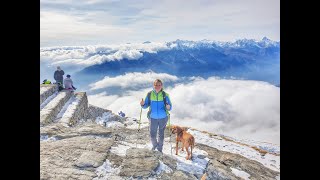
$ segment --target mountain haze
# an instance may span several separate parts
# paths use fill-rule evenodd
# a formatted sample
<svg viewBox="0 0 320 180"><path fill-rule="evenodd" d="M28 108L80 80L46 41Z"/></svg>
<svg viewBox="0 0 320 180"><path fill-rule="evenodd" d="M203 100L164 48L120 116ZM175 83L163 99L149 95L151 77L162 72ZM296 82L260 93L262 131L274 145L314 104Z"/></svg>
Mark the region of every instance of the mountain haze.
<svg viewBox="0 0 320 180"><path fill-rule="evenodd" d="M77 76L100 75L108 75L115 76L129 72L143 72L152 71L158 73L166 73L178 76L200 76L206 78L212 76L216 76L235 77L247 79L267 81L274 84L279 84L280 47L280 43L272 41L267 38L264 38L260 41L245 39L236 41L232 43L228 42L218 42L205 40L201 41L190 41L178 40L166 43L164 48L156 52L147 52L142 50L136 49L140 54L136 57L124 57L118 60L107 60L101 63L87 67L77 73ZM109 50L100 49L97 53L100 57L105 57L111 54Z"/></svg>

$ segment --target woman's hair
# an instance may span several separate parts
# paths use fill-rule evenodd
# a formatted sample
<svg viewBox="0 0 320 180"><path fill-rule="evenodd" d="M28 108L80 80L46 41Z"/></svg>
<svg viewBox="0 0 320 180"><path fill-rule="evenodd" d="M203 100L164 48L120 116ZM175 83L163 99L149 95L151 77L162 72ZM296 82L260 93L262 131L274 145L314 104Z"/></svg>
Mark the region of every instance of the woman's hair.
<svg viewBox="0 0 320 180"><path fill-rule="evenodd" d="M163 85L162 81L160 79L156 79L153 84L156 85L157 82L158 84L158 82L162 84L160 85Z"/></svg>

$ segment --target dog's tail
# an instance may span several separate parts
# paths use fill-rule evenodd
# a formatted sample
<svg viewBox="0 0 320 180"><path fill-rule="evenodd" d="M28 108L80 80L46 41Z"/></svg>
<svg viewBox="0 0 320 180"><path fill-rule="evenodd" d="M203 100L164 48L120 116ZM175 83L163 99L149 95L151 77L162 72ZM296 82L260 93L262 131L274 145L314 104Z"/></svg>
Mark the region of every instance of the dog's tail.
<svg viewBox="0 0 320 180"><path fill-rule="evenodd" d="M191 155L195 144L195 140L193 136L190 138L190 139L189 143L191 147Z"/></svg>

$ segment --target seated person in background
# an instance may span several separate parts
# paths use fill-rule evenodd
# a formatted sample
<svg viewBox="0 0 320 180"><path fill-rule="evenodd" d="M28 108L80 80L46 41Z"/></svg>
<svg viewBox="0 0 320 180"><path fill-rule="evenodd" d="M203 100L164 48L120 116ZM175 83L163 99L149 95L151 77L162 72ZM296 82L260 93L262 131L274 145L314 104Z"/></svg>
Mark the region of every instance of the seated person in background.
<svg viewBox="0 0 320 180"><path fill-rule="evenodd" d="M73 86L73 82L70 75L68 74L64 80L64 83L65 89L73 91L74 90L75 90L77 89Z"/></svg>

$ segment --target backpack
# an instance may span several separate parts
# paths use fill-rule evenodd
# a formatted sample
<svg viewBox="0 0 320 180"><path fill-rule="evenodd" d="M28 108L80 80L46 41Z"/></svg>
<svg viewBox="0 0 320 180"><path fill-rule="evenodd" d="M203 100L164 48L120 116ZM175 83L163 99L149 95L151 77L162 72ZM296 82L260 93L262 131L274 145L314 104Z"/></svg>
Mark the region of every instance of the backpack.
<svg viewBox="0 0 320 180"><path fill-rule="evenodd" d="M57 82L58 86L58 91L62 91L64 89L62 83L61 82Z"/></svg>
<svg viewBox="0 0 320 180"><path fill-rule="evenodd" d="M151 107L151 98L150 100L151 92L153 91L149 91L147 95L148 99L149 110L147 114L148 119L150 119ZM166 101L167 103L166 98L166 93L162 90L163 99L164 105L164 107L167 113L168 113L167 109L166 108Z"/></svg>
<svg viewBox="0 0 320 180"><path fill-rule="evenodd" d="M51 84L51 81L46 79L45 79L42 84Z"/></svg>

